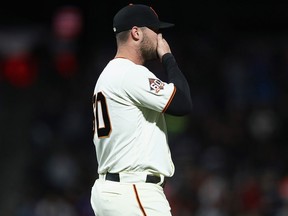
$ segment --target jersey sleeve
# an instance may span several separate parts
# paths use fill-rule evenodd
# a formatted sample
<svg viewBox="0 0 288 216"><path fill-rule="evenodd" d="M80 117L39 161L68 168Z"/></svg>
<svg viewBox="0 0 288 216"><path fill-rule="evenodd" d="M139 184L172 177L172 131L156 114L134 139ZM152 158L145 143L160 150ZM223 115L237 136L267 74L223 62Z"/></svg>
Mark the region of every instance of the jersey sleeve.
<svg viewBox="0 0 288 216"><path fill-rule="evenodd" d="M176 89L173 83L167 83L161 80L157 77L150 71L146 67L137 65L134 70L129 73L127 73L125 79L123 83L123 88L127 97L130 101L139 106L145 107L159 112L165 112L170 103L174 96Z"/></svg>

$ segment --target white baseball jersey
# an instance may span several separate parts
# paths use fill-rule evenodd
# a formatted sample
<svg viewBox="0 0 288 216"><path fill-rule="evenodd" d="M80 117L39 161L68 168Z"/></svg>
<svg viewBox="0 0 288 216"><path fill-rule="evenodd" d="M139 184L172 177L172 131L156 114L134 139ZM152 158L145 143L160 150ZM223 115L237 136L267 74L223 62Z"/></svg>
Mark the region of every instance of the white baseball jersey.
<svg viewBox="0 0 288 216"><path fill-rule="evenodd" d="M173 83L166 83L160 80L144 66L135 64L130 60L122 58L116 58L111 60L100 75L95 87L93 100L94 118L94 140L98 163L98 174L104 174L107 172L115 173L124 172L143 172L160 174L171 177L174 173L174 165L171 156L167 138L167 131L164 113L175 93L176 89Z"/></svg>

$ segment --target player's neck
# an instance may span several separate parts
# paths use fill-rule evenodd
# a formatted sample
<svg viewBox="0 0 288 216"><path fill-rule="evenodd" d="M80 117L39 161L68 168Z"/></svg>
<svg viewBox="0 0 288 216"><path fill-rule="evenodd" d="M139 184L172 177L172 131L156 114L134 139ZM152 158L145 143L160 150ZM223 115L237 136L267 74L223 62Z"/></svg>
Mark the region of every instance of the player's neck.
<svg viewBox="0 0 288 216"><path fill-rule="evenodd" d="M129 60L135 63L136 64L143 65L144 61L140 58L138 53L133 49L118 49L116 54L115 57L116 58L124 58Z"/></svg>

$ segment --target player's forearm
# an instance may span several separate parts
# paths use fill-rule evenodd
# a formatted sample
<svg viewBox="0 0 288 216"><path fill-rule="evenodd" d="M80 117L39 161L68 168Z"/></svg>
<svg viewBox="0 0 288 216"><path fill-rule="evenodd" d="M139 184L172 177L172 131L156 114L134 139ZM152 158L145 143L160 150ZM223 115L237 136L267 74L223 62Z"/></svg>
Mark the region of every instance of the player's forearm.
<svg viewBox="0 0 288 216"><path fill-rule="evenodd" d="M192 108L192 102L190 92L190 88L186 78L185 77L179 68L177 63L174 57L171 53L166 53L162 58L162 62L168 77L168 82L174 83L177 89L173 99L168 108L166 112L166 113L176 115L184 115L190 113Z"/></svg>
<svg viewBox="0 0 288 216"><path fill-rule="evenodd" d="M168 76L168 82L172 82L177 88L186 94L186 98L187 100L191 100L190 93L190 89L187 80L179 68L177 63L174 57L171 53L167 53L163 56L162 61L163 65Z"/></svg>

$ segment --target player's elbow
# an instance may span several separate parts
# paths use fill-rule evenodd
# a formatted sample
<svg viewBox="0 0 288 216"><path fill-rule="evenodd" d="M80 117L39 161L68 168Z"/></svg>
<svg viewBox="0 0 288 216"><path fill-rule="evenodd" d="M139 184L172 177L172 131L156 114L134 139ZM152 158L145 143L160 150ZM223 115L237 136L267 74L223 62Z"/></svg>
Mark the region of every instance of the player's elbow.
<svg viewBox="0 0 288 216"><path fill-rule="evenodd" d="M185 99L181 101L179 100L178 102L177 98L174 98L167 109L165 113L172 115L178 116L182 116L190 114L192 112L193 104L192 106L192 101L189 97L189 99Z"/></svg>

